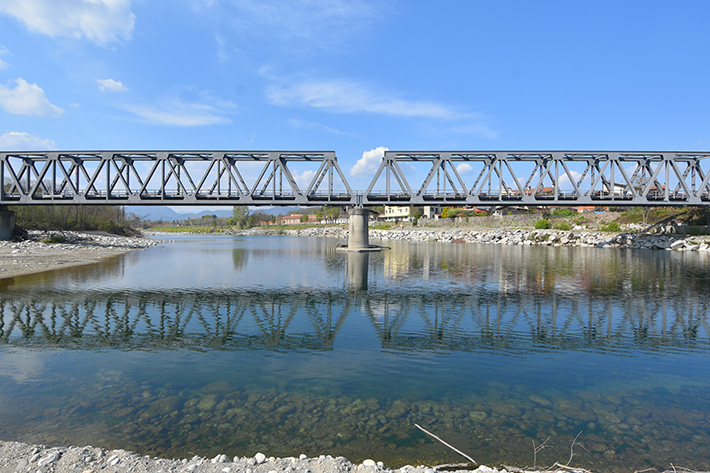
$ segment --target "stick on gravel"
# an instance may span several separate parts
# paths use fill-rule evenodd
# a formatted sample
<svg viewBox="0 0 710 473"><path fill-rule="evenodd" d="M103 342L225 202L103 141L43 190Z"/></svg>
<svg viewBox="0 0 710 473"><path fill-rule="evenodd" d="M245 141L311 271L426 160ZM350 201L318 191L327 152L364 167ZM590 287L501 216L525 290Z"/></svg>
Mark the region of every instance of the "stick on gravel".
<svg viewBox="0 0 710 473"><path fill-rule="evenodd" d="M449 444L437 436L430 432L426 430L417 424L415 424L415 428L416 427L428 435L432 437L451 449L457 453L461 455L473 463L473 464L478 465L478 463L472 458L458 449Z"/></svg>

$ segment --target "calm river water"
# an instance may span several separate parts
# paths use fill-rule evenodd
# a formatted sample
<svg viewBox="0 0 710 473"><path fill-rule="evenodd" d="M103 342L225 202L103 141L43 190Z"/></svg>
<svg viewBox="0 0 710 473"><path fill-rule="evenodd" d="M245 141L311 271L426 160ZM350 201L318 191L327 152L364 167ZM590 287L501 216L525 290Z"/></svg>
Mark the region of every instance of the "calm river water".
<svg viewBox="0 0 710 473"><path fill-rule="evenodd" d="M656 251L422 243L389 243L391 249L364 257L335 252L336 240L287 237L250 237L192 236L97 265L15 279L0 286L0 437L4 439L59 445L94 445L168 457L199 455L252 455L258 451L277 456L333 454L347 456L352 462L373 457L390 465L460 462L462 458L413 427L417 423L485 464L546 465L568 462L575 437L573 465L596 469L631 471L652 467L710 469L710 259L707 254ZM533 452L547 438L546 448Z"/></svg>

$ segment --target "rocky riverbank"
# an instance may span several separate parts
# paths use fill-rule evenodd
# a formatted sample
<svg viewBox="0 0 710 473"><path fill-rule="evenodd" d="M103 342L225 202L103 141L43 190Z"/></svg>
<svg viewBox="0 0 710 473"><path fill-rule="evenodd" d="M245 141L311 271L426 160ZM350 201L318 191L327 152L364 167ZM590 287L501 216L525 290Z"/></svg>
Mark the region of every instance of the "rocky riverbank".
<svg viewBox="0 0 710 473"><path fill-rule="evenodd" d="M518 468L498 469L485 466L480 466L475 469L465 469L455 465L435 467L423 466L404 466L398 469L390 469L380 462L369 459L359 464L353 464L345 458L322 455L311 459L303 454L298 457L276 458L257 453L254 457L229 457L223 454L218 455L211 459L195 456L189 459L161 459L148 456L141 456L125 450L107 450L90 446L82 447L51 447L14 442L0 442L0 473L30 472L53 473L115 473L134 472L157 473L354 473L430 473L450 471L477 473L507 473L508 471L522 473L526 471ZM585 471L567 467L563 469L546 469L545 473Z"/></svg>
<svg viewBox="0 0 710 473"><path fill-rule="evenodd" d="M154 246L160 243L151 239L142 237L130 237L114 235L98 232L63 232L29 231L26 240L18 242L6 241L0 241L0 279L4 279L63 268L94 263L132 251Z"/></svg>
<svg viewBox="0 0 710 473"><path fill-rule="evenodd" d="M492 229L488 230L474 229L422 229L406 228L385 230L371 229L369 233L371 241L408 241L470 243L543 246L561 246L623 248L658 250L693 251L710 252L710 236L697 236L666 233L646 233L634 231L620 232L606 232L587 230ZM301 229L292 229L281 231L274 229L262 229L258 228L233 232L242 235L282 235L309 237L323 237L347 239L348 229L343 227L313 227Z"/></svg>

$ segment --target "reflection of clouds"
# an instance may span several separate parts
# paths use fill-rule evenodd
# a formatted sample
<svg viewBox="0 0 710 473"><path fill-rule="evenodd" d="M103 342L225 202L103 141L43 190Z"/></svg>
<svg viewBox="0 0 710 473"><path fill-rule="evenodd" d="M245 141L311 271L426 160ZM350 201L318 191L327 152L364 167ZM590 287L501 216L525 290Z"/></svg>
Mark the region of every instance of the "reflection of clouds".
<svg viewBox="0 0 710 473"><path fill-rule="evenodd" d="M0 378L4 377L8 377L20 384L42 381L41 375L45 369L45 363L43 354L35 352L22 352L14 351L11 353L3 353L2 358L2 363L0 363Z"/></svg>

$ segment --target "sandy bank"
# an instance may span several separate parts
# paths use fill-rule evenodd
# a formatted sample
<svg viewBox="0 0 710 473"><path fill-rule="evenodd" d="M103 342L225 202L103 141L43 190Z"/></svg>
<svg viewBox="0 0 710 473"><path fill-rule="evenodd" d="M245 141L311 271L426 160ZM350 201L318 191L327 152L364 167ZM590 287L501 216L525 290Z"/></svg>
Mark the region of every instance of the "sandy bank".
<svg viewBox="0 0 710 473"><path fill-rule="evenodd" d="M0 241L0 279L4 279L58 269L95 263L110 258L132 251L157 245L157 242L148 238L136 237L126 237L102 233L80 232L56 232L30 231L28 240L20 242ZM52 239L65 241L60 243L50 243L45 241Z"/></svg>

